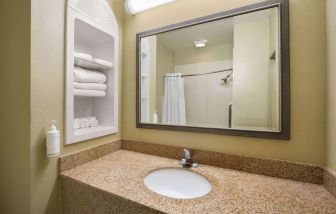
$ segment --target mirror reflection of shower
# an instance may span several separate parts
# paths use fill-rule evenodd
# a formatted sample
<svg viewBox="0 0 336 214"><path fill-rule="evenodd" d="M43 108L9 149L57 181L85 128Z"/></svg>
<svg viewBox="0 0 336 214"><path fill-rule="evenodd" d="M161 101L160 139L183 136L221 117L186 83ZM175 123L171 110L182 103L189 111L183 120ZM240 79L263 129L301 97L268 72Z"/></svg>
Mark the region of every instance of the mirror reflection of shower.
<svg viewBox="0 0 336 214"><path fill-rule="evenodd" d="M279 93L279 63L278 12L276 8L272 8L251 13L175 30L148 36L141 38L140 51L139 55L141 71L139 76L141 84L140 88L141 92L140 109L142 123L195 127L247 130L256 130L278 131L280 123Z"/></svg>
<svg viewBox="0 0 336 214"><path fill-rule="evenodd" d="M178 68L183 74L185 85L186 119L188 125L193 126L220 127L223 128L229 128L230 122L230 102L232 99L232 82L229 80L232 74L232 58L227 58L226 60L222 60L204 63L198 63L190 65L184 65ZM224 83L223 78L227 78L227 83ZM229 49L231 46L223 47ZM203 100L205 102L199 102Z"/></svg>

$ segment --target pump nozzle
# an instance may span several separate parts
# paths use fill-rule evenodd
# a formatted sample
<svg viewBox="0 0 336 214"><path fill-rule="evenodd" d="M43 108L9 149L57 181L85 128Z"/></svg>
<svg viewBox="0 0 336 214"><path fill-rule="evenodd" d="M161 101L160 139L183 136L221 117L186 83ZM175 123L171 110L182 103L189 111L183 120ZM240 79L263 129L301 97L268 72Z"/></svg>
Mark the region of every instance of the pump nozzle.
<svg viewBox="0 0 336 214"><path fill-rule="evenodd" d="M48 130L53 131L57 130L56 125L56 124L59 122L55 120L51 120L50 122L51 126L50 124L50 129Z"/></svg>

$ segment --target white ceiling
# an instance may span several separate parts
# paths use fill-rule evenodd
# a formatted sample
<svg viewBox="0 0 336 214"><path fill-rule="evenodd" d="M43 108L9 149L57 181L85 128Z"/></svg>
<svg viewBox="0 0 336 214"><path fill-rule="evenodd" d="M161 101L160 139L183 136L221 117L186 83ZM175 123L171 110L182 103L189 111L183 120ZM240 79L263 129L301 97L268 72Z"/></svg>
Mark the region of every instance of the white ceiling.
<svg viewBox="0 0 336 214"><path fill-rule="evenodd" d="M208 42L207 46L211 46L227 44L233 44L233 19L231 18L229 19L221 20L213 22L198 25L181 29L160 34L157 35L158 40L165 44L166 46L170 48L174 51L181 49L194 48L194 41L200 39L206 39Z"/></svg>

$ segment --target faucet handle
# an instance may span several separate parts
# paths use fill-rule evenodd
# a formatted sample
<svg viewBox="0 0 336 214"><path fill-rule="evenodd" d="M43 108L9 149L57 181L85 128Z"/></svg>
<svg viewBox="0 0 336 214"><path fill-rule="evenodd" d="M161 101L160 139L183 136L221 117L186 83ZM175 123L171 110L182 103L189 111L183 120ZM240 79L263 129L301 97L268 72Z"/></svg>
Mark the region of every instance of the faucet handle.
<svg viewBox="0 0 336 214"><path fill-rule="evenodd" d="M184 154L184 158L186 159L190 159L191 157L191 151L190 150L185 148L186 149L183 149Z"/></svg>
<svg viewBox="0 0 336 214"><path fill-rule="evenodd" d="M192 165L193 168L195 168L199 166L199 163L195 162L193 162Z"/></svg>
<svg viewBox="0 0 336 214"><path fill-rule="evenodd" d="M191 153L190 149L185 149L187 148L183 149L184 155L184 156L179 162L178 160L179 164L181 164L184 168L197 167L200 165L198 163L193 161L191 158Z"/></svg>

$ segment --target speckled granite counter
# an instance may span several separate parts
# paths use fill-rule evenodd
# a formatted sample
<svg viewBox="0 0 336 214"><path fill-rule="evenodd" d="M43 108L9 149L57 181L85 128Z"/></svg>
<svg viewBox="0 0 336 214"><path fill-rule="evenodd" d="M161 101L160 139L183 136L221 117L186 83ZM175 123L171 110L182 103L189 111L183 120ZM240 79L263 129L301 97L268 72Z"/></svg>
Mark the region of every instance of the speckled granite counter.
<svg viewBox="0 0 336 214"><path fill-rule="evenodd" d="M106 156L61 173L62 185L62 203L63 213L141 213L174 213L178 214L205 213L321 213L336 213L336 199L323 188L323 186L252 174L205 165L192 169L208 178L212 184L212 191L207 195L196 199L184 200L165 197L152 192L144 186L143 179L146 174L152 170L165 167L180 167L176 160L123 150L120 150Z"/></svg>

